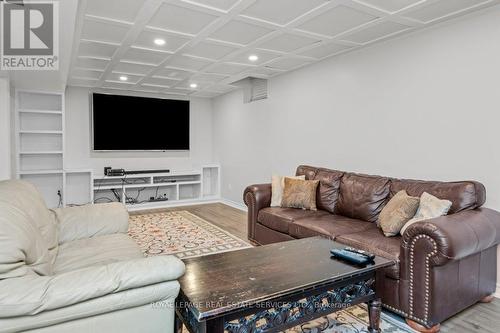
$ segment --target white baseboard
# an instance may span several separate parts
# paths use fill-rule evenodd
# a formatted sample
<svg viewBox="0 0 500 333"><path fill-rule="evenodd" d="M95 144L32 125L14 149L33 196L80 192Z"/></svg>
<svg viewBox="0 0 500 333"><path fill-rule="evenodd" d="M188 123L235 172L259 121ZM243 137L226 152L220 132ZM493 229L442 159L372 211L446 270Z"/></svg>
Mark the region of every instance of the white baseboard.
<svg viewBox="0 0 500 333"><path fill-rule="evenodd" d="M247 208L246 205L230 200L226 199L221 199L220 202L228 206L241 210L245 212L247 212Z"/></svg>
<svg viewBox="0 0 500 333"><path fill-rule="evenodd" d="M496 291L494 295L495 297L500 298L500 283L497 283L496 290Z"/></svg>

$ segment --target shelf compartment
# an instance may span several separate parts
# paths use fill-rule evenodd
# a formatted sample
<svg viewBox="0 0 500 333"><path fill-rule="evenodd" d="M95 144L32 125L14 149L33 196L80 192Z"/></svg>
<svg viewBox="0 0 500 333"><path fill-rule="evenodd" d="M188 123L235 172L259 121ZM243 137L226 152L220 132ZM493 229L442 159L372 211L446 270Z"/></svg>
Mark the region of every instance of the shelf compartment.
<svg viewBox="0 0 500 333"><path fill-rule="evenodd" d="M177 183L186 182L201 182L201 175L199 174L188 174L184 175L173 175L157 176L153 177L153 183L156 184L175 182Z"/></svg>
<svg viewBox="0 0 500 333"><path fill-rule="evenodd" d="M62 111L63 105L63 95L56 93L30 92L32 91L23 91L18 93L18 108L24 110L28 109L29 110L34 109L39 110Z"/></svg>
<svg viewBox="0 0 500 333"><path fill-rule="evenodd" d="M177 186L157 186L151 187L145 187L125 188L125 192L128 199L134 199L135 203L128 201L127 204L132 206L150 203L154 203L158 204L160 202L168 203L169 202L176 201L178 197L177 190ZM149 201L151 197L157 198L160 197L169 199L166 201Z"/></svg>
<svg viewBox="0 0 500 333"><path fill-rule="evenodd" d="M57 173L50 173L48 172L43 174L31 173L24 173L20 175L20 178L29 182L35 185L42 195L45 200L47 207L52 208L57 208L59 205L59 196L57 195L57 191L60 190L62 194L63 186L63 175L62 171Z"/></svg>
<svg viewBox="0 0 500 333"><path fill-rule="evenodd" d="M123 202L123 191L120 189L115 189L116 194L118 195L119 199L117 198L116 197L112 190L100 190L99 192L95 193L94 194L93 203L98 204L98 203L119 202Z"/></svg>
<svg viewBox="0 0 500 333"><path fill-rule="evenodd" d="M193 183L191 184L179 184L179 195L178 199L181 200L191 200L200 199L201 195L201 183Z"/></svg>
<svg viewBox="0 0 500 333"><path fill-rule="evenodd" d="M19 170L23 172L28 171L41 170L39 171L48 170L63 170L63 155L45 154L31 154L29 155L21 155L19 159Z"/></svg>
<svg viewBox="0 0 500 333"><path fill-rule="evenodd" d="M19 124L21 132L34 130L37 131L57 131L62 133L63 122L62 119L63 119L62 114L48 114L26 113L19 113Z"/></svg>
<svg viewBox="0 0 500 333"><path fill-rule="evenodd" d="M20 151L25 151L29 152L34 151L63 151L63 143L62 136L50 135L42 135L44 136L38 135L26 134L21 136L19 140L20 144ZM43 136L43 140L39 139Z"/></svg>

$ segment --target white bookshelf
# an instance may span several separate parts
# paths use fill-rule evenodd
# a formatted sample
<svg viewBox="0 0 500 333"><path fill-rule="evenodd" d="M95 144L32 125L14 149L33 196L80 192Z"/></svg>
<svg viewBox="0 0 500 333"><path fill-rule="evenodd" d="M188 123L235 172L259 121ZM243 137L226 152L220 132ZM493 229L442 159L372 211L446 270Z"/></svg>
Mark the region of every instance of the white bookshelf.
<svg viewBox="0 0 500 333"><path fill-rule="evenodd" d="M220 167L217 165L207 165L194 170L180 171L173 171L169 173L161 173L141 174L121 176L96 176L93 181L94 203L110 202L121 202L125 204L129 210L136 210L152 208L167 207L213 201L220 199ZM164 201L158 201L159 197L165 199Z"/></svg>
<svg viewBox="0 0 500 333"><path fill-rule="evenodd" d="M65 104L63 92L49 92L17 90L15 101L15 126L16 148L16 174L17 178L31 182L40 190L48 207L53 208L70 204L82 204L92 202L92 170L66 170L64 156ZM61 194L61 198L57 195L59 190Z"/></svg>

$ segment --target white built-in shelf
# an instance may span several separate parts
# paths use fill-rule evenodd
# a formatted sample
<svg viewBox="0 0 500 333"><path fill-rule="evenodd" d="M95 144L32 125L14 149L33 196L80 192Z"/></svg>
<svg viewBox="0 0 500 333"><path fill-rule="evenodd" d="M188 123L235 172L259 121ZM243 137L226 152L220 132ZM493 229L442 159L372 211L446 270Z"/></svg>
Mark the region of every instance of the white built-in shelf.
<svg viewBox="0 0 500 333"><path fill-rule="evenodd" d="M22 134L47 134L62 135L63 133L63 131L47 130L20 130L19 133Z"/></svg>
<svg viewBox="0 0 500 333"><path fill-rule="evenodd" d="M19 109L18 113L23 113L42 114L47 114L58 115L62 115L63 113L62 111L52 110L47 110L29 109Z"/></svg>
<svg viewBox="0 0 500 333"><path fill-rule="evenodd" d="M199 169L183 171L173 171L169 173L131 174L123 176L96 176L93 181L93 189L95 202L105 202L118 201L116 197L118 196L121 202L124 203L129 210L134 210L174 206L184 204L194 204L202 202L215 201L220 199L220 168L217 164L216 165L204 166ZM169 198L165 201L147 201L151 198ZM130 199L137 199L137 203L131 203Z"/></svg>
<svg viewBox="0 0 500 333"><path fill-rule="evenodd" d="M54 174L63 174L63 170L29 170L25 171L19 171L18 173L21 175L35 175Z"/></svg>
<svg viewBox="0 0 500 333"><path fill-rule="evenodd" d="M23 151L18 154L22 155L58 155L63 154L63 151Z"/></svg>

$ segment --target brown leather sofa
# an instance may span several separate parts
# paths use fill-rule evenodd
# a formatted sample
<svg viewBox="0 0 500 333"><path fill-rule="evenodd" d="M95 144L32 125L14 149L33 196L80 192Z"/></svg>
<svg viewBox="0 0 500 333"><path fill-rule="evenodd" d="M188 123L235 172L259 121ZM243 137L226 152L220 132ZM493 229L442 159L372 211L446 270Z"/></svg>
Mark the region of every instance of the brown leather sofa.
<svg viewBox="0 0 500 333"><path fill-rule="evenodd" d="M296 174L320 181L317 196L318 211L310 211L288 208L270 207L271 197L271 184L249 185L244 192L244 200L248 208L248 238L259 245L315 236L324 236L344 244L362 249L393 260L396 264L384 272L377 285L386 308L405 317L411 326L422 332L437 332L441 322L477 302L490 300L496 289L497 261L496 247L500 240L500 212L481 207L485 201L485 189L483 185L475 181L444 182L408 180L358 174L307 166L298 166ZM446 216L419 222L409 227L403 236L385 237L376 224L379 213L390 198L403 188L411 196L419 196L425 191L440 198L452 201L451 212Z"/></svg>

